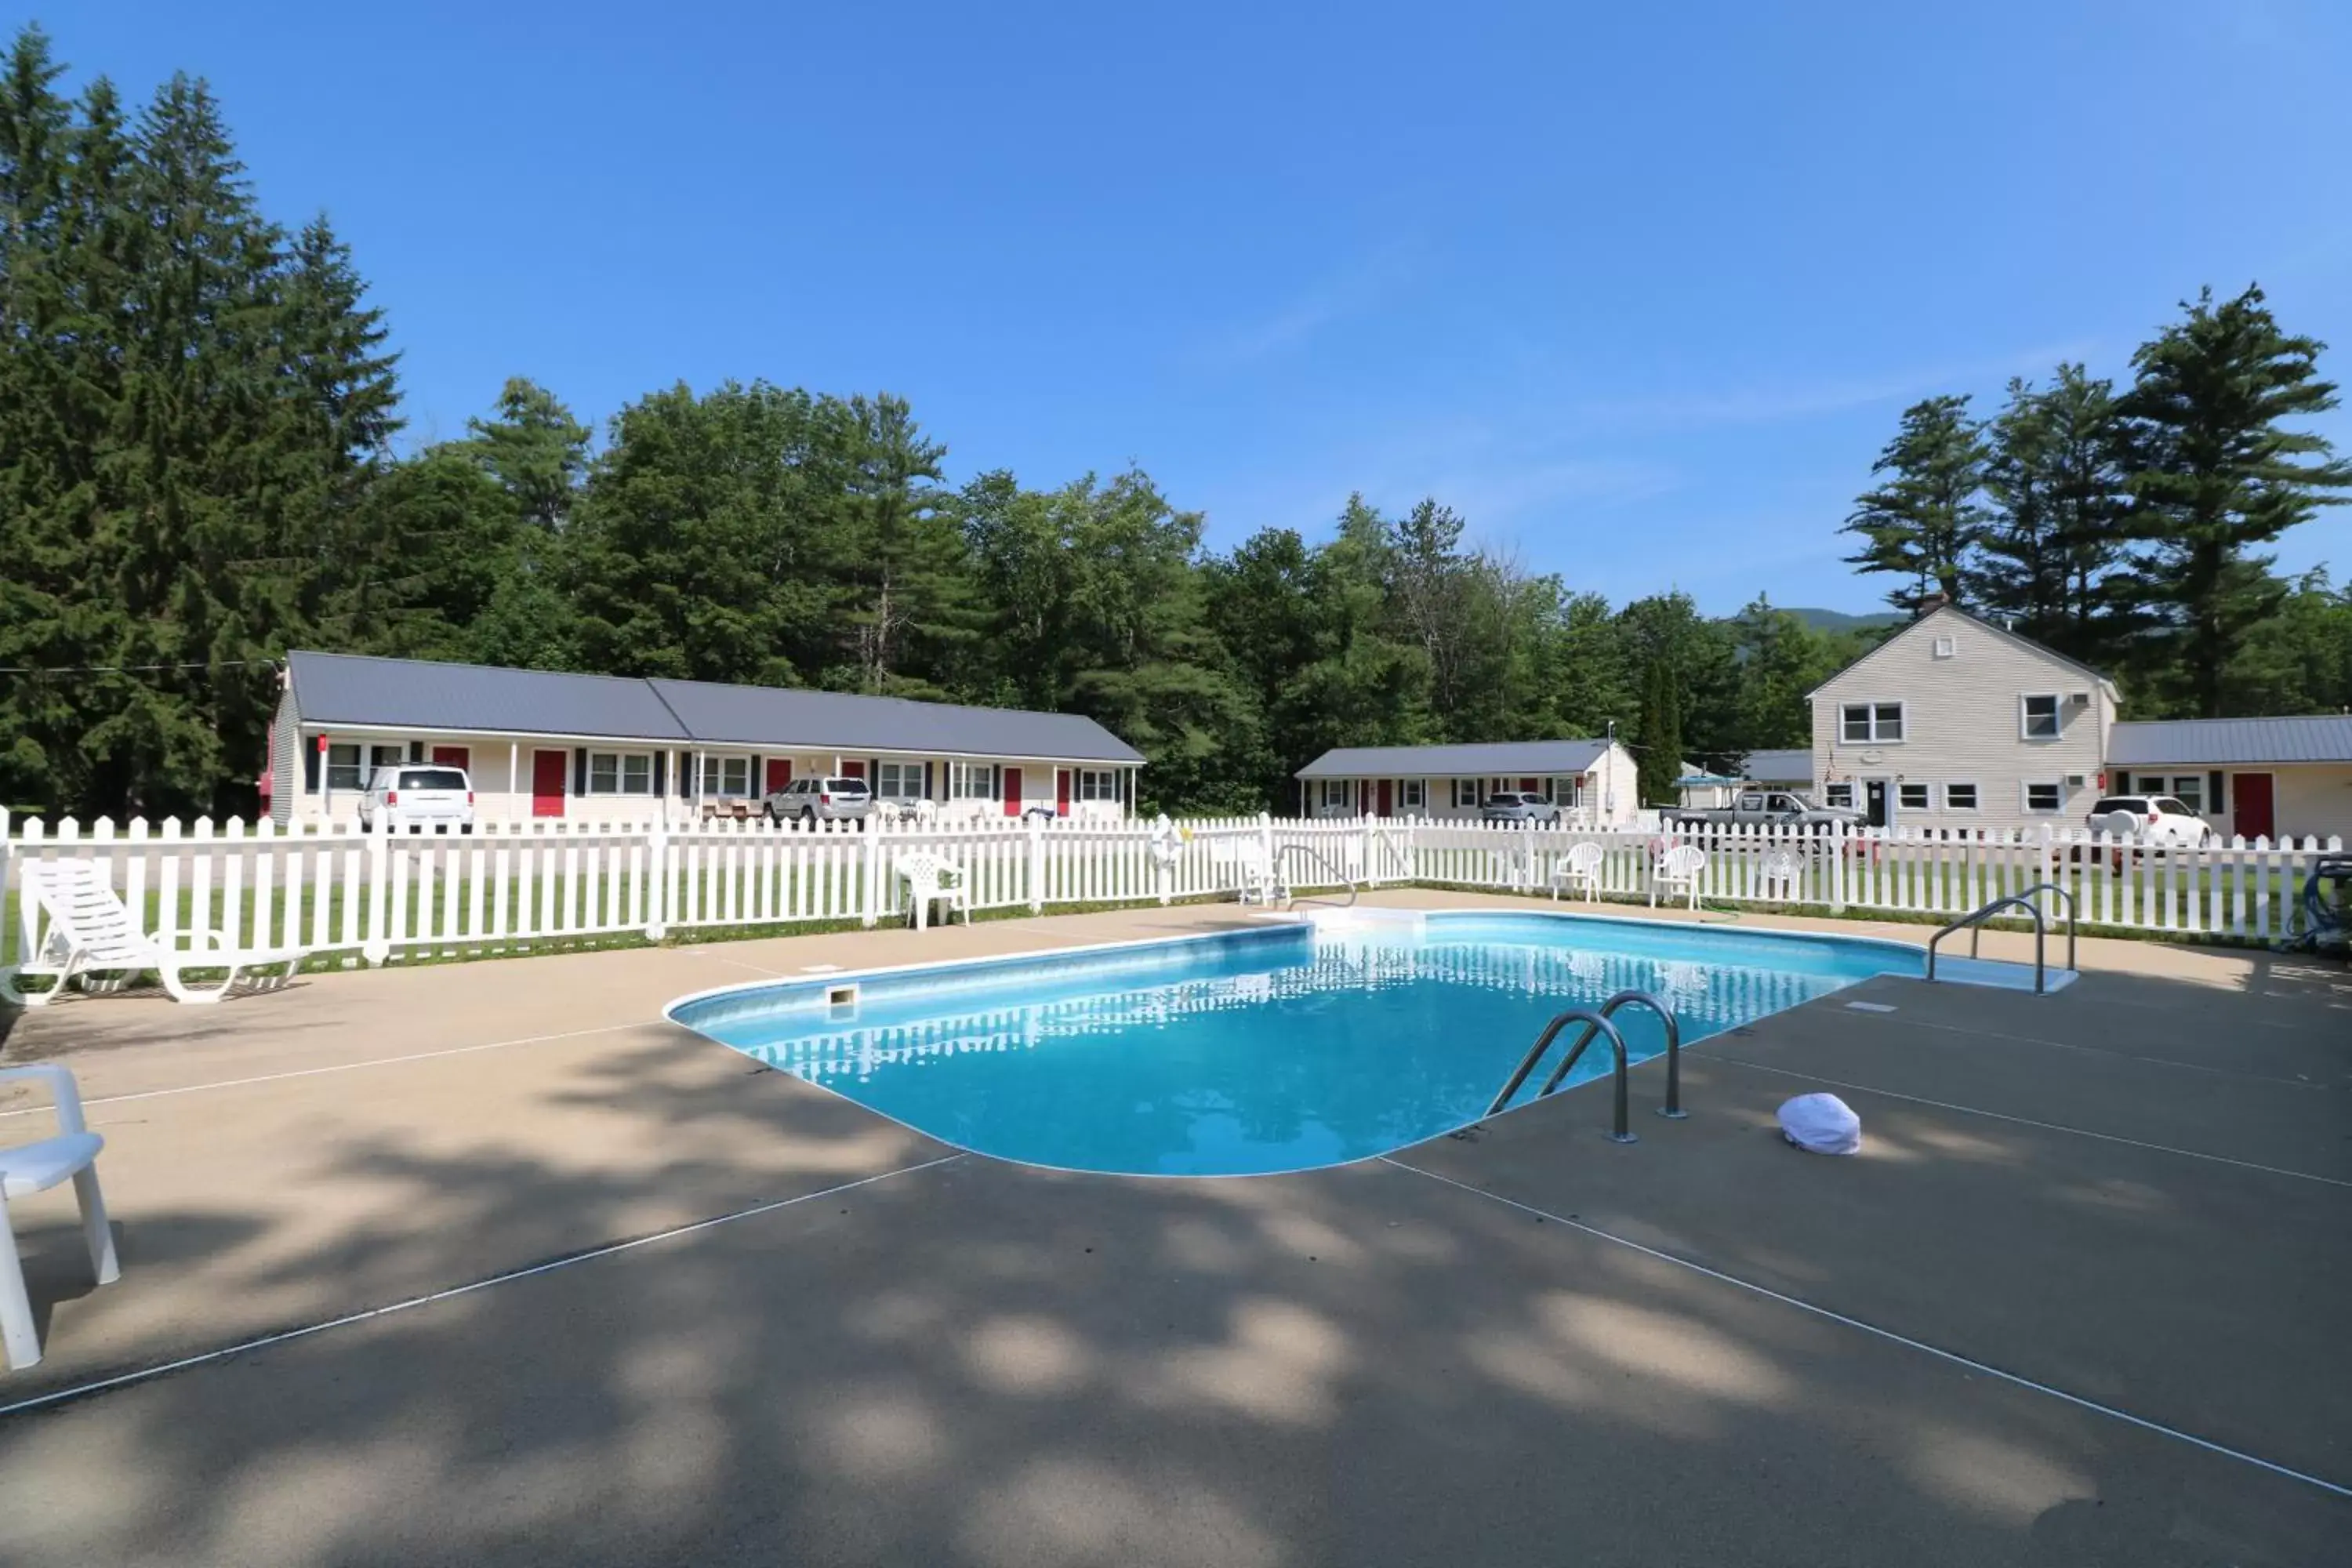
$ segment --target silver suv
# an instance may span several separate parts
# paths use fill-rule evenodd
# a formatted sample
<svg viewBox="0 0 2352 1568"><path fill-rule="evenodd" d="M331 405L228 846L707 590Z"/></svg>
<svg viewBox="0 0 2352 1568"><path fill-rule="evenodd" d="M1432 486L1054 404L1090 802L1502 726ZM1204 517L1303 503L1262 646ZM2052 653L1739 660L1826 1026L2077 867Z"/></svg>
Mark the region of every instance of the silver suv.
<svg viewBox="0 0 2352 1568"><path fill-rule="evenodd" d="M1482 810L1482 817L1486 822L1556 826L1560 822L1560 813L1556 804L1535 793L1498 792L1488 795Z"/></svg>
<svg viewBox="0 0 2352 1568"><path fill-rule="evenodd" d="M863 822L873 809L873 796L865 779L844 776L814 776L792 781L785 788L768 794L763 804L768 820L776 823L796 822L806 825L833 821Z"/></svg>

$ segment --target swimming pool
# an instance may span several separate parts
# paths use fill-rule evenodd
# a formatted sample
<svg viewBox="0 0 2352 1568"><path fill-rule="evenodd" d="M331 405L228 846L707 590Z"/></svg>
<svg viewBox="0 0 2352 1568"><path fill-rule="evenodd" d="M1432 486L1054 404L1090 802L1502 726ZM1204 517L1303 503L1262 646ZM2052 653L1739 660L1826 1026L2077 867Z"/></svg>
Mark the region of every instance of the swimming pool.
<svg viewBox="0 0 2352 1568"><path fill-rule="evenodd" d="M948 1142L1009 1160L1077 1170L1150 1174L1256 1174L1319 1167L1385 1152L1476 1121L1542 1026L1557 1013L1631 988L1654 992L1676 1010L1685 1044L1884 973L1920 973L1919 950L1881 942L1549 914L1435 913L1318 925L1285 923L1213 936L740 987L684 999L669 1010L678 1023ZM1633 1060L1663 1050L1663 1026L1644 1009L1616 1016ZM1607 1052L1589 1050L1570 1083L1606 1074ZM1656 1098L1658 1085L1639 1075L1635 1093Z"/></svg>

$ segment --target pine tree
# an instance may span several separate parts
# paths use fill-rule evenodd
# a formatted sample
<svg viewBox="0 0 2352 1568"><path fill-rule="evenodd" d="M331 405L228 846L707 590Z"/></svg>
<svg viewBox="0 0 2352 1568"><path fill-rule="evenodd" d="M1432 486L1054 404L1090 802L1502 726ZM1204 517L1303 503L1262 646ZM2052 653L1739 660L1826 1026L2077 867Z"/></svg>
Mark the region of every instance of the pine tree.
<svg viewBox="0 0 2352 1568"><path fill-rule="evenodd" d="M2287 591L2269 572L2272 557L2252 552L2314 515L2352 485L2352 466L2335 458L2325 437L2284 425L2336 407L2336 386L2317 375L2318 341L2282 331L2256 286L2240 295L2217 304L2208 288L2180 321L2134 353L2137 380L2122 402L2138 455L2129 480L2136 530L2150 542L2143 564L2161 616L2165 701L2177 711L2213 718L2225 712L2226 675L2252 629L2276 611Z"/></svg>
<svg viewBox="0 0 2352 1568"><path fill-rule="evenodd" d="M1883 448L1871 472L1892 477L1857 500L1843 531L1861 535L1864 547L1845 560L1867 572L1895 574L1911 581L1887 594L1888 602L1904 610L1915 609L1932 592L1958 604L1963 596L1965 565L1985 526L1986 510L1979 501L1987 451L1980 426L1967 416L1968 397L1947 395L1924 400L1904 412L1898 435Z"/></svg>
<svg viewBox="0 0 2352 1568"><path fill-rule="evenodd" d="M1684 750L1679 681L1668 658L1653 658L1647 668L1638 731L1637 774L1640 804L1647 805L1672 805L1676 800L1675 781L1683 775Z"/></svg>
<svg viewBox="0 0 2352 1568"><path fill-rule="evenodd" d="M491 418L468 418L467 437L456 447L478 464L513 497L521 518L531 526L551 534L562 531L589 464L590 430L551 393L526 378L514 377L503 384Z"/></svg>

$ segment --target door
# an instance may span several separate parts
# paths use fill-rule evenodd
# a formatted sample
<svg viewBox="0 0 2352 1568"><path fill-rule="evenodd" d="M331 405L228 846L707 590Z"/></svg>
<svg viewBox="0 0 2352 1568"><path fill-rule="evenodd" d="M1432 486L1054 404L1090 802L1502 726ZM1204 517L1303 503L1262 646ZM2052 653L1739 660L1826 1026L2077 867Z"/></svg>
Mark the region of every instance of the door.
<svg viewBox="0 0 2352 1568"><path fill-rule="evenodd" d="M845 760L841 763L842 776L848 778L864 779L866 775L866 763L861 760Z"/></svg>
<svg viewBox="0 0 2352 1568"><path fill-rule="evenodd" d="M1020 816L1022 809L1022 769L1008 767L1003 770L1003 814L1009 817Z"/></svg>
<svg viewBox="0 0 2352 1568"><path fill-rule="evenodd" d="M2249 838L2274 837L2273 774L2264 773L2236 773L2231 777L2232 822L2234 834Z"/></svg>
<svg viewBox="0 0 2352 1568"><path fill-rule="evenodd" d="M791 759L771 757L765 763L765 794L778 794L787 790L793 781L793 763Z"/></svg>
<svg viewBox="0 0 2352 1568"><path fill-rule="evenodd" d="M567 775L571 762L570 753L564 751L535 750L532 755L532 814L534 817L560 817L564 816Z"/></svg>
<svg viewBox="0 0 2352 1568"><path fill-rule="evenodd" d="M1889 820L1888 782L1884 779L1864 780L1865 817L1868 826L1881 827L1888 826Z"/></svg>
<svg viewBox="0 0 2352 1568"><path fill-rule="evenodd" d="M1536 792L1538 786L1536 779L1531 777L1519 779L1519 788L1524 793L1532 794Z"/></svg>
<svg viewBox="0 0 2352 1568"><path fill-rule="evenodd" d="M1392 781L1383 778L1378 782L1376 813L1379 816L1387 817L1392 814Z"/></svg>
<svg viewBox="0 0 2352 1568"><path fill-rule="evenodd" d="M1069 815L1071 801L1071 772L1066 769L1057 769L1056 773L1056 816L1066 817Z"/></svg>
<svg viewBox="0 0 2352 1568"><path fill-rule="evenodd" d="M435 765L470 770L470 748L459 746L436 746L431 749L430 757Z"/></svg>

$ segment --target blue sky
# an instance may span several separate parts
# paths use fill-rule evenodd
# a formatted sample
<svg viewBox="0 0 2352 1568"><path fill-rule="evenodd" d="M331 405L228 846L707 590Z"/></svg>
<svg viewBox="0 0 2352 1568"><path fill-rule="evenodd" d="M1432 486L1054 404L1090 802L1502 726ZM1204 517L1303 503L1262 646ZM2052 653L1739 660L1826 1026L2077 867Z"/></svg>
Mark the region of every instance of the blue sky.
<svg viewBox="0 0 2352 1568"><path fill-rule="evenodd" d="M652 387L740 378L907 395L961 478L1003 466L1036 486L1139 463L1224 546L1265 524L1323 531L1351 489L1395 510L1433 493L1469 517L1474 536L1616 599L1678 585L1721 613L1766 590L1777 603L1873 609L1884 585L1851 576L1836 529L1905 403L1948 389L1994 403L2005 380L2073 356L2108 374L2200 285L2263 284L2285 324L2338 345L2323 363L2352 381L2352 8L2326 0L2179 3L1627 6L900 5L235 5L82 0L37 12L65 58L142 98L175 68L212 79L268 210L290 223L323 208L354 247L401 348L412 437L455 436L514 373L545 383L596 424ZM2352 520L2340 509L2285 542L2283 564L2352 570Z"/></svg>

